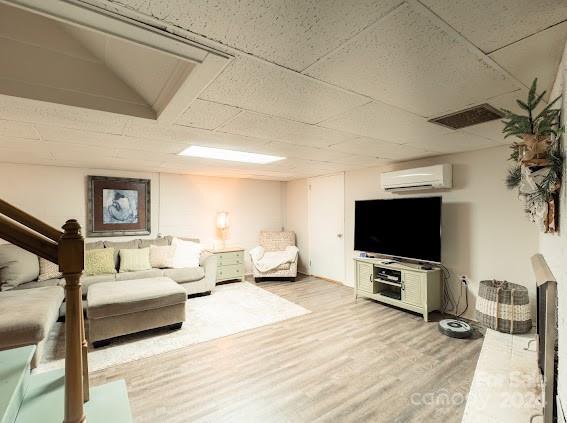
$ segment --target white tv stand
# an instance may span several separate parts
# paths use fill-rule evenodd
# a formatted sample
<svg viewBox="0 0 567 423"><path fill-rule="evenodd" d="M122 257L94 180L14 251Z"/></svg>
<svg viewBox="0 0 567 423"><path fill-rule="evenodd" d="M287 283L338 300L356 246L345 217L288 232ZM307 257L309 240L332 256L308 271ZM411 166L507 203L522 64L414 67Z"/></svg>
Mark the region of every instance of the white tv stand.
<svg viewBox="0 0 567 423"><path fill-rule="evenodd" d="M429 270L422 269L419 265L397 262L388 259L358 257L354 259L355 265L355 300L359 297L367 298L422 314L427 323L429 313L436 310L441 310L442 304L442 291L441 270L437 268ZM399 282L390 280L381 275L385 272L389 272L399 276Z"/></svg>

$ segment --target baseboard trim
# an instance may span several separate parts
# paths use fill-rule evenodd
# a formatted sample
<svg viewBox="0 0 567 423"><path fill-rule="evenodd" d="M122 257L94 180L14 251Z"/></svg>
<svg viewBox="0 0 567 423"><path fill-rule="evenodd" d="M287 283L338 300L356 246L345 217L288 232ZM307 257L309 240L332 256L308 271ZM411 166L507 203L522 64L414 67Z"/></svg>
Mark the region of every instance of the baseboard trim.
<svg viewBox="0 0 567 423"><path fill-rule="evenodd" d="M316 278L324 280L328 282L335 283L335 284L344 285L346 286L343 282L339 281L329 278L312 274L308 276L311 276L316 277Z"/></svg>

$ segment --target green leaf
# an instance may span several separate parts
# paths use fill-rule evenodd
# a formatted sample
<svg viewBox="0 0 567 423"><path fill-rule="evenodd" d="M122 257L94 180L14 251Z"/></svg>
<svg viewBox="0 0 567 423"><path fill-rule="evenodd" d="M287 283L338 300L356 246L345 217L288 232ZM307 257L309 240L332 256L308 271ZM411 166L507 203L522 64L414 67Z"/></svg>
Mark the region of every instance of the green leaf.
<svg viewBox="0 0 567 423"><path fill-rule="evenodd" d="M519 100L516 100L517 104L523 109L529 112L531 108L530 106L521 100L517 99Z"/></svg>
<svg viewBox="0 0 567 423"><path fill-rule="evenodd" d="M543 98L546 92L547 91L543 91L534 102L532 105L532 109L536 109L539 104Z"/></svg>
<svg viewBox="0 0 567 423"><path fill-rule="evenodd" d="M536 118L537 119L541 117L550 111L552 106L563 96L561 95L560 95L557 97L552 101L540 112ZM552 109L555 110L560 110L558 109Z"/></svg>
<svg viewBox="0 0 567 423"><path fill-rule="evenodd" d="M506 179L506 185L508 189L513 189L520 185L521 181L521 168L520 166L516 166L510 169L509 170Z"/></svg>
<svg viewBox="0 0 567 423"><path fill-rule="evenodd" d="M537 87L537 78L535 78L532 83L531 87L529 91L527 103L531 105L535 99Z"/></svg>

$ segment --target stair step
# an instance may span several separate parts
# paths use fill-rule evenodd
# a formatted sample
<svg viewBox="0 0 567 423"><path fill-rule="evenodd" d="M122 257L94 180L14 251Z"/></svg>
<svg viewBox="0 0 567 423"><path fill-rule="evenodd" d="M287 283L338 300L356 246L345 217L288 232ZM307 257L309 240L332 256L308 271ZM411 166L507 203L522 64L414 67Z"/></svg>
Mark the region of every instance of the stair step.
<svg viewBox="0 0 567 423"><path fill-rule="evenodd" d="M15 423L62 423L64 416L64 369L60 369L31 376L27 392ZM132 422L126 384L124 380L120 380L90 388L90 400L85 405L85 413L88 423L128 423Z"/></svg>
<svg viewBox="0 0 567 423"><path fill-rule="evenodd" d="M35 352L35 346L27 346L8 350L0 351L0 423L14 423L20 407L24 398L30 377L30 364Z"/></svg>

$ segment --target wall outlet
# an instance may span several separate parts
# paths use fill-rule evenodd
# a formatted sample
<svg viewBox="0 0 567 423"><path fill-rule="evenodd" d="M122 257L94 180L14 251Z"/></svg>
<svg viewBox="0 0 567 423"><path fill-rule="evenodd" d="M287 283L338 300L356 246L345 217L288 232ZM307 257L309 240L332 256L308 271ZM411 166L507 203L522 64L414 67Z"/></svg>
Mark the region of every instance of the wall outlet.
<svg viewBox="0 0 567 423"><path fill-rule="evenodd" d="M459 280L462 281L466 282L467 284L469 281L469 279L467 275L463 274L459 275Z"/></svg>

